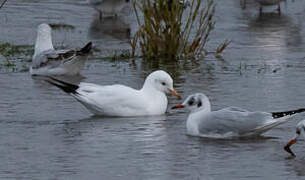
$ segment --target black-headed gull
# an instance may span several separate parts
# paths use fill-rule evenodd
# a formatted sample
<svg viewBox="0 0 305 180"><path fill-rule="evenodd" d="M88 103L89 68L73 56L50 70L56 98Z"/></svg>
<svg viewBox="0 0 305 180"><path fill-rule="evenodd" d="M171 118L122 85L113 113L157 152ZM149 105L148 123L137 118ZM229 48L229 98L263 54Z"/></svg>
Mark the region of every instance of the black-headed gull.
<svg viewBox="0 0 305 180"><path fill-rule="evenodd" d="M96 10L99 12L100 18L100 19L104 16L117 16L130 2L130 0L87 0L87 3L91 6Z"/></svg>
<svg viewBox="0 0 305 180"><path fill-rule="evenodd" d="M32 65L30 68L30 73L33 75L43 75L47 76L52 75L75 75L80 73L83 68L88 55L92 47L92 43L90 42L79 50L55 50L52 43L51 31L51 27L47 24L39 24L38 28L37 37L35 47L35 51L32 60Z"/></svg>
<svg viewBox="0 0 305 180"><path fill-rule="evenodd" d="M296 113L304 112L305 109L301 109L293 111L279 112L267 113L269 112L252 112L236 107L230 107L226 108L216 111L211 111L211 105L208 97L201 93L197 93L192 95L191 95L181 104L175 106L171 109L182 108L187 108L191 111L186 123L187 131L188 135L207 137L239 137L254 136L262 134L270 129L287 121L289 117Z"/></svg>
<svg viewBox="0 0 305 180"><path fill-rule="evenodd" d="M295 156L295 154L291 151L290 146L296 143L299 138L299 137L301 134L302 132L304 137L305 137L305 120L302 120L304 121L299 122L296 127L296 135L292 138L294 139L290 140L284 148L285 150L293 156Z"/></svg>
<svg viewBox="0 0 305 180"><path fill-rule="evenodd" d="M167 108L168 102L166 94L170 93L180 98L180 95L173 89L173 81L170 75L164 71L160 70L151 73L146 79L142 88L143 89L138 90L119 84L103 86L90 83L80 83L79 85L75 85L53 78L47 81L56 86L74 97L95 115L108 116L128 117L133 116L141 116L160 115L165 113Z"/></svg>

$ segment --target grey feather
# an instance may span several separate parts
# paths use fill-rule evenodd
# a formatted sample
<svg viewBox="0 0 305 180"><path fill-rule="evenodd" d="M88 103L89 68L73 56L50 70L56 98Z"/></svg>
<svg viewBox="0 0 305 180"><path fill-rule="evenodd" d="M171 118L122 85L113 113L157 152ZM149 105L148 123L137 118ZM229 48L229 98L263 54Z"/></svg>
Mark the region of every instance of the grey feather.
<svg viewBox="0 0 305 180"><path fill-rule="evenodd" d="M32 67L33 69L37 69L45 66L54 67L56 67L76 57L76 51L74 50L57 50L52 49L44 51L33 58Z"/></svg>

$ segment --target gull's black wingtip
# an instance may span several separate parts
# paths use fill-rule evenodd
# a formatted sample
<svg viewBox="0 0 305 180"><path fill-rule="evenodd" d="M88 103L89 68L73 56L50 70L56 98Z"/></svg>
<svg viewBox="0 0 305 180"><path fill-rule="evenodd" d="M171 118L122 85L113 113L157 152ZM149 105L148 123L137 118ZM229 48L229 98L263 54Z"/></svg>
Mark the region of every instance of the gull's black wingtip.
<svg viewBox="0 0 305 180"><path fill-rule="evenodd" d="M86 55L87 54L91 51L92 47L92 42L91 41L87 43L83 48L78 51L77 51L79 55Z"/></svg>
<svg viewBox="0 0 305 180"><path fill-rule="evenodd" d="M290 115L293 115L299 113L305 112L305 108L301 108L301 109L294 110L281 112L272 112L272 117L275 119Z"/></svg>
<svg viewBox="0 0 305 180"><path fill-rule="evenodd" d="M50 76L48 78L50 79L44 80L47 82L57 87L65 92L69 94L77 94L77 91L76 91L79 87L80 86L69 83L66 82L55 78Z"/></svg>

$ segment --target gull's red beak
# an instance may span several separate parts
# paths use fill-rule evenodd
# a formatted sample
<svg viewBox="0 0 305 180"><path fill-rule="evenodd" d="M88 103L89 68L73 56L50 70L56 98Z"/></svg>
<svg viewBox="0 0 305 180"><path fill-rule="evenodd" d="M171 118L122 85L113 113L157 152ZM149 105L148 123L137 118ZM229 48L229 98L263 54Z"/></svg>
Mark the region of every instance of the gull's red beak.
<svg viewBox="0 0 305 180"><path fill-rule="evenodd" d="M169 90L171 94L178 97L178 99L181 99L181 97L179 93L177 91L173 90Z"/></svg>
<svg viewBox="0 0 305 180"><path fill-rule="evenodd" d="M177 105L172 107L171 109L178 109L186 107L185 106L181 104L179 104Z"/></svg>
<svg viewBox="0 0 305 180"><path fill-rule="evenodd" d="M285 150L286 151L291 154L291 155L295 157L296 155L291 151L290 146L296 143L297 141L297 139L294 139L290 140L284 148Z"/></svg>

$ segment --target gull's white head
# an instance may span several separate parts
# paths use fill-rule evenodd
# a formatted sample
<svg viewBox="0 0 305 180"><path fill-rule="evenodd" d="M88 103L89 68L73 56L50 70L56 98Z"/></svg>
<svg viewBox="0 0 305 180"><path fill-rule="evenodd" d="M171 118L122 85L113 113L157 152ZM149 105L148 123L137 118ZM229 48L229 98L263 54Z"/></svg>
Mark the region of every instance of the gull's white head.
<svg viewBox="0 0 305 180"><path fill-rule="evenodd" d="M210 112L211 110L211 106L209 100L207 96L201 93L197 93L192 95L191 95L186 98L183 103L177 105L173 107L172 108L172 109L185 108L189 109L191 112L199 110L204 110Z"/></svg>
<svg viewBox="0 0 305 180"><path fill-rule="evenodd" d="M162 70L158 70L153 72L147 77L143 86L143 89L153 89L167 94L170 93L180 98L180 95L174 90L173 85L173 80L170 75L166 72Z"/></svg>
<svg viewBox="0 0 305 180"><path fill-rule="evenodd" d="M51 27L47 24L45 23L43 23L39 25L37 29L38 36L41 35L43 36L44 35L52 33L51 32Z"/></svg>
<svg viewBox="0 0 305 180"><path fill-rule="evenodd" d="M40 24L37 29L37 37L35 45L35 51L34 56L35 56L40 53L46 50L53 49L54 49L52 43L51 31L52 31L50 26L48 24L44 23L42 24Z"/></svg>
<svg viewBox="0 0 305 180"><path fill-rule="evenodd" d="M300 135L301 134L303 133L305 139L305 120L302 120L304 121L299 122L296 127L296 137L297 139Z"/></svg>

